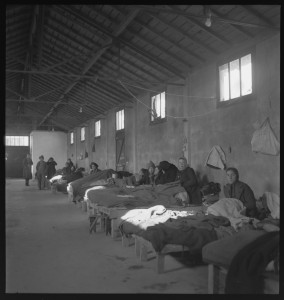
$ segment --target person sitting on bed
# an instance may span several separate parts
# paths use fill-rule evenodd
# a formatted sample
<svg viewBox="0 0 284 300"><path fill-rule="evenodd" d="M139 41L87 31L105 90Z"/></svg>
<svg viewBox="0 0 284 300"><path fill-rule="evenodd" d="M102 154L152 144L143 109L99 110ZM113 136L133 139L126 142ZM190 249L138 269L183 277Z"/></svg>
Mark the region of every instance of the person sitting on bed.
<svg viewBox="0 0 284 300"><path fill-rule="evenodd" d="M190 167L189 166L185 157L180 157L178 161L179 170L177 174L176 180L179 180L182 187L186 190L188 197L188 204L191 205L201 205L202 201L201 193L200 191L198 182L194 169Z"/></svg>
<svg viewBox="0 0 284 300"><path fill-rule="evenodd" d="M155 164L151 161L150 161L147 166L149 175L149 182L150 180L149 184L153 185L154 184L155 176Z"/></svg>
<svg viewBox="0 0 284 300"><path fill-rule="evenodd" d="M94 174L101 171L102 170L98 169L98 164L94 163L96 162L91 162L90 167L89 175L90 174Z"/></svg>
<svg viewBox="0 0 284 300"><path fill-rule="evenodd" d="M164 184L168 183L176 181L175 180L177 175L178 169L175 165L172 164L167 161L161 161L158 166L159 171L155 180L155 184L157 185L160 184Z"/></svg>
<svg viewBox="0 0 284 300"><path fill-rule="evenodd" d="M246 216L251 217L256 217L257 213L256 202L253 191L252 190L246 183L239 181L239 173L237 169L232 167L226 169L227 180L228 182L224 187L224 194L226 198L234 198L240 200L246 208Z"/></svg>
<svg viewBox="0 0 284 300"><path fill-rule="evenodd" d="M139 178L138 182L135 183L136 186L141 185L146 185L150 184L149 172L148 169L142 168L139 173Z"/></svg>

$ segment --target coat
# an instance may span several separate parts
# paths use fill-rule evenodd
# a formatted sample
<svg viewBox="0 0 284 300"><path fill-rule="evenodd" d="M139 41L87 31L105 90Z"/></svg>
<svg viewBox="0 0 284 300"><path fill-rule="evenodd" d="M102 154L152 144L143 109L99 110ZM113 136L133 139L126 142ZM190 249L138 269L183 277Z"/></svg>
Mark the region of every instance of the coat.
<svg viewBox="0 0 284 300"><path fill-rule="evenodd" d="M192 168L188 167L187 167L183 170L178 172L176 180L180 180L180 183L183 188L187 191L189 198L189 203L192 204L201 204L202 202L202 198L197 178L195 172Z"/></svg>
<svg viewBox="0 0 284 300"><path fill-rule="evenodd" d="M253 191L251 189L248 185L240 181L236 181L235 183L231 184L226 184L224 187L224 194L226 198L234 198L240 200L246 208L246 215L249 217L255 217L257 213L256 202Z"/></svg>
<svg viewBox="0 0 284 300"><path fill-rule="evenodd" d="M52 162L47 162L47 179L51 179L55 174L56 172L56 168L54 167L58 164L54 161L50 161Z"/></svg>
<svg viewBox="0 0 284 300"><path fill-rule="evenodd" d="M31 167L33 164L33 160L32 162L31 158L24 158L23 163L23 178L26 179L32 179L32 176Z"/></svg>
<svg viewBox="0 0 284 300"><path fill-rule="evenodd" d="M176 179L177 174L178 170L176 166L166 161L162 161L161 163L160 161L159 168L160 170L155 180L155 184L157 185L160 184L164 184L172 182L174 182ZM162 172L163 170L164 172L164 173Z"/></svg>
<svg viewBox="0 0 284 300"><path fill-rule="evenodd" d="M47 163L44 161L39 161L36 166L36 169L37 175L41 175L45 176L47 172Z"/></svg>

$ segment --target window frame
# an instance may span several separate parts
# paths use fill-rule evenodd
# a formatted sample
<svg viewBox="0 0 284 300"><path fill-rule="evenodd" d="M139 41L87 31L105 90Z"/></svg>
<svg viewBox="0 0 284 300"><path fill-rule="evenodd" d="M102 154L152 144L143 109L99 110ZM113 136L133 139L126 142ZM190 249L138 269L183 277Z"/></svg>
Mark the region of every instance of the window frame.
<svg viewBox="0 0 284 300"><path fill-rule="evenodd" d="M71 131L70 134L70 145L73 145L74 143L74 131Z"/></svg>
<svg viewBox="0 0 284 300"><path fill-rule="evenodd" d="M116 110L115 115L115 128L116 132L121 132L125 130L125 109L124 108ZM123 111L123 128L118 129L117 126L118 122L117 117L117 113L121 111Z"/></svg>
<svg viewBox="0 0 284 300"><path fill-rule="evenodd" d="M83 126L81 127L80 128L80 140L81 142L85 142L85 141L86 135L85 137L86 132L86 128L87 127ZM84 139L82 139L82 131L84 128Z"/></svg>
<svg viewBox="0 0 284 300"><path fill-rule="evenodd" d="M102 124L101 120L97 120L99 121L95 121L94 128L94 136L96 139L101 137L101 128ZM99 122L100 124L100 130L99 135L96 136L96 123Z"/></svg>
<svg viewBox="0 0 284 300"><path fill-rule="evenodd" d="M12 135L5 135L5 146L20 147L29 147L31 143L30 142L30 136L26 135L16 135L18 136ZM26 143L27 141L27 145Z"/></svg>
<svg viewBox="0 0 284 300"><path fill-rule="evenodd" d="M150 125L153 125L162 123L167 121L167 114L166 116L167 108L167 96L166 98L167 93L167 89L166 88L157 93L151 93L150 96L150 107L152 111L152 97L159 95L162 95L160 94L165 93L165 116L164 118L158 117L153 120L152 120L151 116L152 118L151 110L149 114L149 119Z"/></svg>
<svg viewBox="0 0 284 300"><path fill-rule="evenodd" d="M255 75L254 77L255 71L255 47L251 47L246 49L230 55L217 62L216 74L217 78L216 82L217 88L217 108L220 108L229 106L235 104L249 101L253 99L256 92L255 89L255 79L254 81ZM225 64L229 64L233 61L238 59L240 63L241 58L247 55L251 54L251 66L252 93L251 93L247 95L241 96L223 101L220 100L220 78L219 67ZM241 82L241 77L240 80ZM241 83L240 86L241 88Z"/></svg>

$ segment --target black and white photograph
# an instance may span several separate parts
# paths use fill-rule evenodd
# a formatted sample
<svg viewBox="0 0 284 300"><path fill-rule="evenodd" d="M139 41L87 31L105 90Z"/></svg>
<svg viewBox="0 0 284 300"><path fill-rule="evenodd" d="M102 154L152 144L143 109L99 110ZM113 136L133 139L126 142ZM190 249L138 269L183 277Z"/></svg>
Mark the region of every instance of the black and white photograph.
<svg viewBox="0 0 284 300"><path fill-rule="evenodd" d="M3 139L5 151L4 252L4 294L9 295L37 295L42 299L52 295L82 295L151 294L157 295L208 294L247 295L280 294L280 80L281 4L269 4L112 4L107 2L94 4L6 4L5 51L5 126Z"/></svg>

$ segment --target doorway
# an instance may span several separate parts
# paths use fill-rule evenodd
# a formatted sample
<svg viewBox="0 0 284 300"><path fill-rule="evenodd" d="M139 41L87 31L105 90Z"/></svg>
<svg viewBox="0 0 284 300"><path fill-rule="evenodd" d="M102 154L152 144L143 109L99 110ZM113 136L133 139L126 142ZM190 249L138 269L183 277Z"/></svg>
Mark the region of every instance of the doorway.
<svg viewBox="0 0 284 300"><path fill-rule="evenodd" d="M5 168L5 172L6 178L23 178L23 159L26 157L27 153L30 153L30 149L29 146L6 146L6 151Z"/></svg>
<svg viewBox="0 0 284 300"><path fill-rule="evenodd" d="M125 132L124 130L120 130L116 132L116 171L124 171L125 169L126 162L125 155Z"/></svg>

